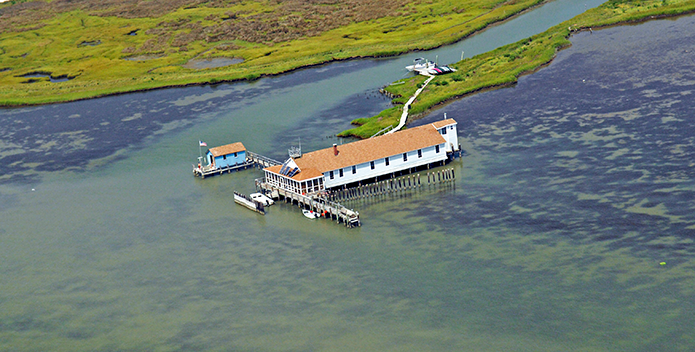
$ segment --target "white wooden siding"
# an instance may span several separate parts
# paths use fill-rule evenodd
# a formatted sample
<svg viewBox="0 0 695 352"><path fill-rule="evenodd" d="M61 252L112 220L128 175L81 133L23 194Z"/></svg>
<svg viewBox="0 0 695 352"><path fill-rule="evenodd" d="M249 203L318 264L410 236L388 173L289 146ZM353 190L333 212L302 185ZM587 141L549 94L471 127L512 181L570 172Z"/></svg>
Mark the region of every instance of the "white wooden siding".
<svg viewBox="0 0 695 352"><path fill-rule="evenodd" d="M330 179L330 172L324 173L325 185L326 188L330 188L361 181L423 165L440 161L446 160L446 145L443 143L439 145L440 151L436 154L436 147L432 146L422 149L422 157L418 157L418 150L409 151L407 154L407 161L404 162L402 154L393 155L389 157L389 166L386 166L384 158L374 160L375 166L373 171L369 162L356 165L356 173L352 174L352 165L343 169L343 177L339 177L339 170L333 170L334 178Z"/></svg>
<svg viewBox="0 0 695 352"><path fill-rule="evenodd" d="M452 124L438 129L438 130L447 141L445 149L446 152L451 152L458 149L458 140L457 133L456 124ZM441 133L444 130L446 130L446 134Z"/></svg>

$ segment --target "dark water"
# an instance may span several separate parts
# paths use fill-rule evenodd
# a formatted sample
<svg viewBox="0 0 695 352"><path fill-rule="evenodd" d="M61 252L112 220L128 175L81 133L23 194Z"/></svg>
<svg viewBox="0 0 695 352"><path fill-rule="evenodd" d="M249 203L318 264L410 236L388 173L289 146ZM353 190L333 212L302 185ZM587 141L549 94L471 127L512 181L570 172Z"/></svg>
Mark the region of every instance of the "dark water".
<svg viewBox="0 0 695 352"><path fill-rule="evenodd" d="M377 65L376 60L326 66L317 77L315 71L304 70L287 75L252 83L157 90L141 94L126 94L99 99L21 109L5 109L0 115L0 137L2 141L0 152L0 181L38 183L40 172L70 169L83 171L91 163L103 158L120 159L124 150L141 147L162 134L191 129L191 125L218 118L222 114L236 114L241 108L277 104L277 108L272 106L254 118L272 125L262 134L266 137L296 121L299 115L309 113L321 104L335 107L320 113L326 117L340 115L342 125L348 129L350 119L373 115L390 106L390 102L374 90L365 92L363 87L350 88L354 93L346 98L340 94L319 94L332 83L326 82L337 76L345 76ZM228 143L229 137L206 132L198 138L208 138L211 145ZM314 96L296 96L290 90L321 85ZM294 109L295 120L288 120L289 109ZM300 112L298 98L306 102ZM322 100L307 101L321 95ZM278 154L285 154L284 150L278 150ZM284 146L291 142L282 140Z"/></svg>
<svg viewBox="0 0 695 352"><path fill-rule="evenodd" d="M296 208L281 203L263 217L233 204L232 191L249 192L259 172L249 171L200 180L189 175L200 138L212 146L240 140L250 149L280 159L299 136L306 151L334 143L327 131L341 131L352 116L378 111L388 102L358 84L379 70L379 60L302 71L276 79L238 85L156 91L70 104L4 111L0 131L3 184L0 193L0 350L50 351L177 351L210 350L261 351L367 350L376 351L690 351L695 347L693 309L693 169L692 92L695 86L693 16L674 21L657 21L637 26L613 28L573 37L573 45L548 67L520 80L517 87L485 93L454 102L415 124L441 119L443 112L457 119L466 156L452 164L459 177L454 185L348 203L362 214L364 226L350 231L325 220L307 221Z"/></svg>
<svg viewBox="0 0 695 352"><path fill-rule="evenodd" d="M479 95L450 104L444 110L458 118L460 133L467 137L471 153L485 158L483 177L503 186L481 191L488 197L498 193L501 203L476 199L479 209L457 225L471 226L487 213L497 214L495 221L516 223L524 233L553 232L556 237L578 241L598 241L615 248L624 248L657 258L668 257L673 261L689 260L695 252L691 242L695 227L694 191L695 173L695 140L693 96L695 85L695 33L688 26L694 23L692 17L675 21L650 22L639 26L604 30L593 34L583 33L573 38L574 48L560 53L551 66L523 79L517 87Z"/></svg>

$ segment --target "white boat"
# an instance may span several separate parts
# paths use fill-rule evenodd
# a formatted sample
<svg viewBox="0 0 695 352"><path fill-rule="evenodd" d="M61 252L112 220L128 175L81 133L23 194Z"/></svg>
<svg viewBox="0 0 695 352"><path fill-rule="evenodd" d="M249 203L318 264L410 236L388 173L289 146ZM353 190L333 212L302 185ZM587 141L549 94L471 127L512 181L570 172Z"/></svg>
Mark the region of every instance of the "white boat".
<svg viewBox="0 0 695 352"><path fill-rule="evenodd" d="M423 71L430 75L437 75L450 73L458 71L456 69L448 67L449 66L434 66L429 68ZM421 73L422 75L422 71L418 71Z"/></svg>
<svg viewBox="0 0 695 352"><path fill-rule="evenodd" d="M315 219L320 217L321 216L317 213L310 210L303 209L302 212L304 216L310 219Z"/></svg>
<svg viewBox="0 0 695 352"><path fill-rule="evenodd" d="M251 199L262 204L266 206L270 206L274 204L274 202L272 199L261 193L253 193L249 195Z"/></svg>
<svg viewBox="0 0 695 352"><path fill-rule="evenodd" d="M248 198L244 195L235 191L234 192L234 202L249 209L265 215L264 207L262 203L252 200Z"/></svg>
<svg viewBox="0 0 695 352"><path fill-rule="evenodd" d="M406 67L407 70L411 72L416 71L418 72L432 68L436 66L435 63L424 58L420 57L421 58L416 58L413 65L407 66Z"/></svg>

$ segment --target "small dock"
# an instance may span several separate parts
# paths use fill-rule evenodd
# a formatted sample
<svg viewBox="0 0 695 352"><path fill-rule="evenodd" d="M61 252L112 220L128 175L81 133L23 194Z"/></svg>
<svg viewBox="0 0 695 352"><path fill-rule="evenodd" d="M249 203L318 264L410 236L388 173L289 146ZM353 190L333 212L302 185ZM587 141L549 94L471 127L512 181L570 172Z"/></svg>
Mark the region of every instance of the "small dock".
<svg viewBox="0 0 695 352"><path fill-rule="evenodd" d="M204 178L208 176L220 175L226 172L230 173L234 171L244 170L255 166L253 161L248 161L244 162L244 163L232 166L224 167L217 167L210 165L198 167L197 168L194 164L193 171L194 176Z"/></svg>
<svg viewBox="0 0 695 352"><path fill-rule="evenodd" d="M220 175L225 173L230 173L234 171L238 171L256 167L259 168L264 168L276 165L281 165L282 163L273 159L253 152L247 151L247 155L245 161L241 164L222 167L219 167L212 165L199 166L193 165L193 175L196 177L200 177L203 179L209 176Z"/></svg>
<svg viewBox="0 0 695 352"><path fill-rule="evenodd" d="M301 208L313 211L328 219L335 220L337 224L342 224L349 228L357 227L361 226L359 215L357 211L350 209L335 201L330 200L317 194L308 195L304 195L281 189L271 186L260 179L256 179L256 188L275 200L283 200L287 203L295 204Z"/></svg>

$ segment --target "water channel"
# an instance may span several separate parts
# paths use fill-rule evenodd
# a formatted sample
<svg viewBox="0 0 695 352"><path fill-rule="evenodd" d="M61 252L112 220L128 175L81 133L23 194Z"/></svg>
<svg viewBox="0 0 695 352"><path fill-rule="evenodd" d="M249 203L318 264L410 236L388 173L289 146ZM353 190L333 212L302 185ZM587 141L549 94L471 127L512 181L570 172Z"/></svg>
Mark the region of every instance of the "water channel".
<svg viewBox="0 0 695 352"><path fill-rule="evenodd" d="M411 55L387 60L364 60L328 65L251 83L164 90L49 106L0 111L0 261L0 349L30 351L352 350L599 351L693 350L695 340L692 336L694 291L692 254L695 132L691 123L695 82L693 17L576 34L573 47L560 53L554 64L522 79L516 87L480 94L449 104L414 124L441 119L443 112L458 120L466 156L452 164L460 175L454 186L349 203L362 213L363 227L349 230L324 220L307 221L296 208L278 204L264 217L233 204L232 191L250 192L259 171L247 171L201 180L192 178L190 168L198 154L198 139L214 146L241 140L249 149L280 159L300 136L305 151L330 146L352 118L374 114L390 104L373 91L398 77ZM424 54L448 61L477 52L469 42ZM505 30L507 23L480 35ZM549 5L578 6L563 0ZM546 28L533 28L521 38Z"/></svg>

